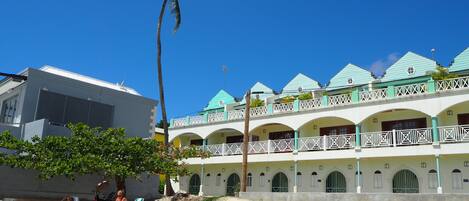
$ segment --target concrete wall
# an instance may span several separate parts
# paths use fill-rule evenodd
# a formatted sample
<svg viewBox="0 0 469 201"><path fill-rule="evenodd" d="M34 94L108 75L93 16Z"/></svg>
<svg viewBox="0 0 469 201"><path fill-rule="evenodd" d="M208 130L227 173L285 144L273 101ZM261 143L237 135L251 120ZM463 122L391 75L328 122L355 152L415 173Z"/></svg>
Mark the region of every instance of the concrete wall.
<svg viewBox="0 0 469 201"><path fill-rule="evenodd" d="M334 193L330 194L326 193L281 193L259 192L254 193L250 192L245 193L240 193L240 197L254 201L308 201L312 200L317 201L424 201L468 201L469 199L469 194L348 194L350 193L342 194L338 194Z"/></svg>

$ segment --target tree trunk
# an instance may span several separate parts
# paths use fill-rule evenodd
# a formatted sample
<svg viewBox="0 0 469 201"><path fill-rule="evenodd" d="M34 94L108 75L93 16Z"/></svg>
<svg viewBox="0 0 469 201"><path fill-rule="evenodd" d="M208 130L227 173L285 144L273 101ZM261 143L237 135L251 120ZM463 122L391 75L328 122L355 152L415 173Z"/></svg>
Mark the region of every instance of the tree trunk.
<svg viewBox="0 0 469 201"><path fill-rule="evenodd" d="M158 79L160 102L160 104L162 115L163 126L165 139L164 142L166 146L169 146L169 139L167 118L165 101L164 94L163 80L162 69L161 54L162 56L161 43L161 30L163 21L163 17L164 15L167 2L167 0L163 0L158 20L157 33L157 51ZM170 179L170 175L166 174L166 178L165 182L166 186L166 190L165 194L168 196L174 195L174 191L171 185Z"/></svg>
<svg viewBox="0 0 469 201"><path fill-rule="evenodd" d="M246 94L245 99L246 103L245 107L244 122L244 128L243 141L242 148L243 146L242 153L242 170L241 187L240 191L242 192L246 192L247 186L247 178L248 158L248 153L249 133L249 125L250 117L251 91L249 90Z"/></svg>
<svg viewBox="0 0 469 201"><path fill-rule="evenodd" d="M115 176L116 187L117 191L116 192L119 190L124 190L122 191L127 192L125 191L126 189L125 182L125 178L119 176Z"/></svg>

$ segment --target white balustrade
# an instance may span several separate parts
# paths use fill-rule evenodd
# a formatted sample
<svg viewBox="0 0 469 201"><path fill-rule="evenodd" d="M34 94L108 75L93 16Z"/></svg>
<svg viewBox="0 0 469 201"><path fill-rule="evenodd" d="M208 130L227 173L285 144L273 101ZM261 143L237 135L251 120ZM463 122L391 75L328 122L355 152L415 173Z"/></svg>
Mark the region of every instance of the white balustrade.
<svg viewBox="0 0 469 201"><path fill-rule="evenodd" d="M445 143L464 142L469 142L469 125L458 125L454 126L451 126L439 127L440 142Z"/></svg>
<svg viewBox="0 0 469 201"><path fill-rule="evenodd" d="M270 140L270 147L269 151L272 152L291 152L294 148L294 139L292 138L288 139L284 139L274 140Z"/></svg>
<svg viewBox="0 0 469 201"><path fill-rule="evenodd" d="M423 128L419 129L413 129L399 130L395 130L396 136L396 142L395 142L397 146L406 145L427 144L433 143L432 142L432 129L430 128Z"/></svg>
<svg viewBox="0 0 469 201"><path fill-rule="evenodd" d="M267 115L267 107L265 106L258 106L260 107L256 107L250 108L250 117L256 117L263 116Z"/></svg>
<svg viewBox="0 0 469 201"><path fill-rule="evenodd" d="M453 90L457 89L468 88L469 86L469 76L465 77L461 77L437 81L437 89L438 91L447 90Z"/></svg>
<svg viewBox="0 0 469 201"><path fill-rule="evenodd" d="M208 116L208 122L217 122L224 121L224 113L222 112L219 112L215 113L209 113Z"/></svg>
<svg viewBox="0 0 469 201"><path fill-rule="evenodd" d="M190 125L196 125L205 123L205 119L203 115L199 115L197 116L191 116L189 117L189 121Z"/></svg>
<svg viewBox="0 0 469 201"><path fill-rule="evenodd" d="M309 137L299 138L298 141L298 146L299 151L310 151L323 150L324 146L323 143L324 141L322 137L321 136L317 136L315 137Z"/></svg>
<svg viewBox="0 0 469 201"><path fill-rule="evenodd" d="M212 144L210 145L206 145L206 151L210 152L212 155L213 156L221 156L223 153L223 144Z"/></svg>
<svg viewBox="0 0 469 201"><path fill-rule="evenodd" d="M309 110L321 107L322 99L323 98L314 98L312 99L306 100L302 100L298 101L300 102L299 106L300 105L299 109L302 110Z"/></svg>
<svg viewBox="0 0 469 201"><path fill-rule="evenodd" d="M393 146L393 132L391 131L381 131L377 132L360 133L361 141L361 147L365 148L376 147L386 147Z"/></svg>
<svg viewBox="0 0 469 201"><path fill-rule="evenodd" d="M224 155L238 155L242 154L242 143L226 143L228 144L224 144Z"/></svg>
<svg viewBox="0 0 469 201"><path fill-rule="evenodd" d="M176 118L178 119L173 119L173 124L170 126L175 127L182 127L187 125L187 118Z"/></svg>
<svg viewBox="0 0 469 201"><path fill-rule="evenodd" d="M325 137L325 148L328 149L346 149L353 148L355 145L355 134L346 134L344 135L329 135Z"/></svg>
<svg viewBox="0 0 469 201"><path fill-rule="evenodd" d="M385 99L387 96L387 92L385 88L381 89L377 89L369 91L361 91L359 94L361 103L362 102L367 102L379 100Z"/></svg>
<svg viewBox="0 0 469 201"><path fill-rule="evenodd" d="M254 142L249 142L249 146L248 153L251 154L268 153L268 141L252 141Z"/></svg>
<svg viewBox="0 0 469 201"><path fill-rule="evenodd" d="M396 96L400 97L401 96L407 96L423 94L427 92L427 84L425 83L419 83L415 84L405 85L395 87L395 92Z"/></svg>
<svg viewBox="0 0 469 201"><path fill-rule="evenodd" d="M243 119L244 117L244 109L240 110L236 110L228 111L228 120L236 120Z"/></svg>
<svg viewBox="0 0 469 201"><path fill-rule="evenodd" d="M338 94L340 95L336 95L330 96L328 97L329 101L329 105L332 106L340 105L344 105L352 103L351 94Z"/></svg>
<svg viewBox="0 0 469 201"><path fill-rule="evenodd" d="M282 113L291 112L295 109L294 108L293 102L289 102L291 103L283 103L277 104L273 104L273 113Z"/></svg>

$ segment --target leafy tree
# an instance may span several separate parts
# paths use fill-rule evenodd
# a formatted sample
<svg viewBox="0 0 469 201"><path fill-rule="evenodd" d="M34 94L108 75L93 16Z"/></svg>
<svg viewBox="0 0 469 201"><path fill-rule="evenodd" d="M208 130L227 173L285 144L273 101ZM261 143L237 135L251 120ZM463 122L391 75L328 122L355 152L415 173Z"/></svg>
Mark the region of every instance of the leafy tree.
<svg viewBox="0 0 469 201"><path fill-rule="evenodd" d="M287 96L285 97L284 97L281 99L281 103L290 103L295 101L295 97L293 96Z"/></svg>
<svg viewBox="0 0 469 201"><path fill-rule="evenodd" d="M204 157L208 156L206 153L199 151L194 147L185 148L183 149L172 146L166 146L155 140L136 137L126 137L124 129L118 128L119 129L112 128L104 130L97 128L91 128L82 124L68 125L72 132L71 137L59 136L48 136L44 138L34 137L31 142L17 139L7 132L0 134L0 148L6 149L6 152L0 152L0 165L8 165L12 167L37 170L40 178L45 180L62 175L72 180L81 175L94 174L102 174L102 175L115 178L117 189L125 189L125 179L130 177L138 179L143 173L178 175L184 175L188 173L186 165L179 162L184 159L197 156Z"/></svg>
<svg viewBox="0 0 469 201"><path fill-rule="evenodd" d="M252 99L250 105L250 107L254 108L256 107L260 107L265 105L264 101L260 99L256 98L254 99Z"/></svg>
<svg viewBox="0 0 469 201"><path fill-rule="evenodd" d="M436 71L432 72L431 75L433 80L443 80L447 79L456 78L457 76L458 75L449 72L448 68L446 68L442 66L438 65L436 68Z"/></svg>
<svg viewBox="0 0 469 201"><path fill-rule="evenodd" d="M158 81L159 91L160 103L162 115L163 126L165 138L164 144L168 146L169 142L168 139L169 139L167 118L165 101L164 94L163 78L162 71L162 64L161 60L162 50L161 45L162 47L161 40L161 31L163 20L164 15L168 0L163 0L162 3L158 20L157 31L156 35L157 39L157 63ZM174 33L178 30L181 23L181 14L179 4L179 0L170 0L171 4L171 12L175 18L175 25L173 31ZM167 190L166 195L173 195L174 191L172 187L169 178L164 181L166 182ZM171 175L166 175L167 179Z"/></svg>
<svg viewBox="0 0 469 201"><path fill-rule="evenodd" d="M300 100L308 100L313 98L312 94L310 93L303 93L299 95L298 98Z"/></svg>

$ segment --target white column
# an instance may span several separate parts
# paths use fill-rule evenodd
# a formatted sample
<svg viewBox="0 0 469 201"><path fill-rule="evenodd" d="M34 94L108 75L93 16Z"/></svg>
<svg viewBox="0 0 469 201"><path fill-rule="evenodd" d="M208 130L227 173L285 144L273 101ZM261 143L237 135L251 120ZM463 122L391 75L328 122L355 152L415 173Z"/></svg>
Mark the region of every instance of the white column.
<svg viewBox="0 0 469 201"><path fill-rule="evenodd" d="M437 177L437 184L438 182L437 192L438 194L442 194L443 192L441 184L440 166L439 155L436 155L436 161Z"/></svg>
<svg viewBox="0 0 469 201"><path fill-rule="evenodd" d="M298 179L297 176L298 178L297 172L298 174L298 163L295 159L294 166L294 181L293 192L295 193L297 192L297 188L298 184L297 186Z"/></svg>
<svg viewBox="0 0 469 201"><path fill-rule="evenodd" d="M199 196L203 196L204 195L203 190L203 186L205 178L204 171L204 164L201 164L201 180L199 192Z"/></svg>
<svg viewBox="0 0 469 201"><path fill-rule="evenodd" d="M356 191L357 193L361 193L361 188L360 173L360 162L359 158L357 158L356 163L356 170L357 168L356 177L357 184Z"/></svg>

